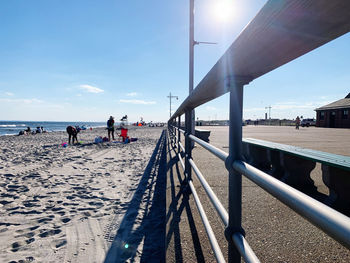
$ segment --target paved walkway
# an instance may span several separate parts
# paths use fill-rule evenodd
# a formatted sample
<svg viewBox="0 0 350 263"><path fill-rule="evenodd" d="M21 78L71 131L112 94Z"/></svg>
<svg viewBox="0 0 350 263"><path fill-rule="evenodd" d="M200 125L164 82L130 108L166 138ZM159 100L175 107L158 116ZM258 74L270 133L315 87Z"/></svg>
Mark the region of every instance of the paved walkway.
<svg viewBox="0 0 350 263"><path fill-rule="evenodd" d="M246 232L246 238L261 262L350 262L350 251L328 236L266 192L247 179L243 178L242 202L243 208L242 218L243 226ZM168 147L167 218L167 233L166 238L167 262L216 262L203 226L192 196L187 197L181 186L180 178L183 174L182 168L172 149ZM350 129L302 128L298 131L291 127L248 126L243 128L243 137L251 137L339 154L350 156ZM193 152L193 158L207 180L225 207L227 207L228 185L227 172L222 161L198 145ZM227 243L223 234L224 227L206 195L204 190L194 175L194 183L208 217L225 257L227 256ZM228 127L202 127L211 130L210 143L223 150L228 152ZM312 173L312 177L319 191L328 194L328 190L322 182L319 164Z"/></svg>

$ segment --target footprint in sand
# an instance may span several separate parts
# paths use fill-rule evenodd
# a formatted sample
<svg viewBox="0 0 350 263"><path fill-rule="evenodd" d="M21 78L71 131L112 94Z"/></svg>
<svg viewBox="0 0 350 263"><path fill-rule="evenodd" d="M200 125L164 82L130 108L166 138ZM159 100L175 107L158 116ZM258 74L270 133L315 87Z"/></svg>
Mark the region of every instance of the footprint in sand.
<svg viewBox="0 0 350 263"><path fill-rule="evenodd" d="M67 244L67 240L65 239L58 239L53 241L52 240L51 246L52 244L52 247L56 248L60 248L66 245Z"/></svg>
<svg viewBox="0 0 350 263"><path fill-rule="evenodd" d="M18 242L16 242L11 245L12 247L11 251L13 252L17 252L21 246L22 245Z"/></svg>
<svg viewBox="0 0 350 263"><path fill-rule="evenodd" d="M17 241L19 242L15 242L11 244L11 248L12 246L11 250L12 252L16 252L20 250L26 243L25 241Z"/></svg>
<svg viewBox="0 0 350 263"><path fill-rule="evenodd" d="M51 236L56 235L62 232L62 230L60 229L49 229L51 230L45 229L40 230L41 233L39 235L40 238L43 238Z"/></svg>
<svg viewBox="0 0 350 263"><path fill-rule="evenodd" d="M37 220L37 223L40 223L38 224L43 223L45 224L53 220L54 216L55 215L49 215L51 216L44 217Z"/></svg>
<svg viewBox="0 0 350 263"><path fill-rule="evenodd" d="M35 232L34 231L30 231L32 232L25 233L15 236L15 238L26 237L24 238L29 238L29 239L34 237L35 236Z"/></svg>
<svg viewBox="0 0 350 263"><path fill-rule="evenodd" d="M29 191L28 187L27 187L23 185L7 185L7 191L10 192L18 192L22 193L23 192L27 192Z"/></svg>
<svg viewBox="0 0 350 263"><path fill-rule="evenodd" d="M25 200L27 201L23 201L22 204L27 208L36 207L40 207L42 206L36 203L40 201L38 200Z"/></svg>
<svg viewBox="0 0 350 263"><path fill-rule="evenodd" d="M61 221L64 223L69 223L67 222L71 221L71 219L67 217L63 218L61 218Z"/></svg>

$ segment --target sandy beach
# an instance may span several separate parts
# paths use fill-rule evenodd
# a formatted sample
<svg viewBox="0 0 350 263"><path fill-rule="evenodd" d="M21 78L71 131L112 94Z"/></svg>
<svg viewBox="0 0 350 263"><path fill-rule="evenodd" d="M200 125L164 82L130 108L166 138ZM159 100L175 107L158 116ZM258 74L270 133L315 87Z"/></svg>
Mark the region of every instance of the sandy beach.
<svg viewBox="0 0 350 263"><path fill-rule="evenodd" d="M98 136L106 136L107 131L103 128L84 131L78 134L79 145L62 146L68 139L66 132L56 132L24 136L0 136L0 262L119 262L138 261L142 258L162 257L164 242L151 236L159 234L153 231L149 235L150 225L158 226L159 231L163 231L162 224L163 220L162 216L152 216L152 209L161 209L161 195L158 199L153 196L160 191L155 188L163 185L156 178L163 168L160 161L165 139L160 128L149 128L144 127L129 129L129 136L139 139L135 142L125 144L118 142L94 144L94 138Z"/></svg>

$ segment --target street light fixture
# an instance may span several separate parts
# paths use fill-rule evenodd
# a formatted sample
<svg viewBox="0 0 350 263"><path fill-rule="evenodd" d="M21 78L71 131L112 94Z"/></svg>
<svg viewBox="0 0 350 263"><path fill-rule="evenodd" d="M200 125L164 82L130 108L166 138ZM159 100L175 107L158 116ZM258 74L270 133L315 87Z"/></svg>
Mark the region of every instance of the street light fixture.
<svg viewBox="0 0 350 263"><path fill-rule="evenodd" d="M171 100L172 98L176 98L176 100L178 100L178 96L172 96L171 93L171 91L169 95L170 96L166 96L170 99L170 112L169 110L170 117L170 119L172 114L171 113Z"/></svg>

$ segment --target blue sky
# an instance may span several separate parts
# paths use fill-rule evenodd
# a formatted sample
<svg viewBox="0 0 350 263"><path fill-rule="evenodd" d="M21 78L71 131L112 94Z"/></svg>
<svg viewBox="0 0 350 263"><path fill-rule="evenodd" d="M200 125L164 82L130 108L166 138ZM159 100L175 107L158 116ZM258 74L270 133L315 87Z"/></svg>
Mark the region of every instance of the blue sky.
<svg viewBox="0 0 350 263"><path fill-rule="evenodd" d="M0 4L0 120L104 121L111 115L121 118L126 113L131 121L138 121L142 116L145 121L166 121L169 116L169 91L180 98L173 103L173 110L177 108L188 94L188 25L189 1L133 0L128 1L114 0L93 1L87 0L35 0L31 1L17 0L2 0ZM348 34L280 68L257 79L245 87L244 118L263 118L267 106L271 106L271 118L294 118L298 115L315 117L315 108L345 97L350 91L350 54L349 50L350 38ZM227 21L221 21L222 13L214 12L216 3L221 0L196 0L195 5L195 40L219 42L217 45L200 45L195 47L195 87L207 73L248 23L265 4L266 0L227 0L233 9ZM228 95L223 96L196 109L196 119L228 119Z"/></svg>

